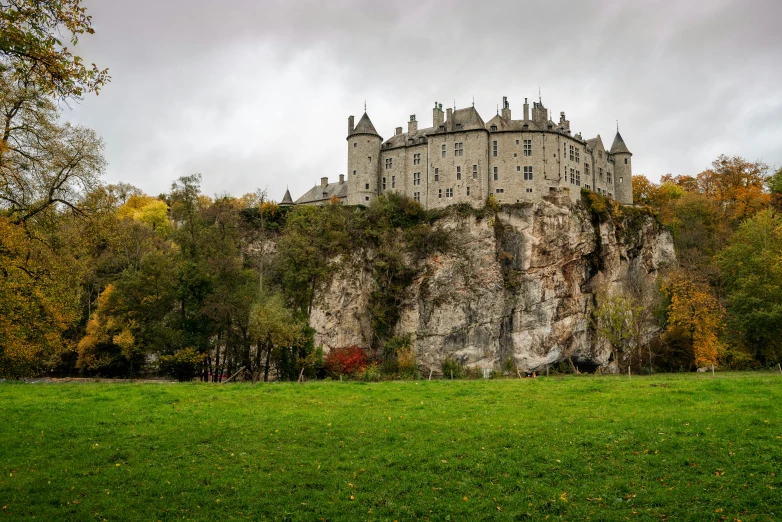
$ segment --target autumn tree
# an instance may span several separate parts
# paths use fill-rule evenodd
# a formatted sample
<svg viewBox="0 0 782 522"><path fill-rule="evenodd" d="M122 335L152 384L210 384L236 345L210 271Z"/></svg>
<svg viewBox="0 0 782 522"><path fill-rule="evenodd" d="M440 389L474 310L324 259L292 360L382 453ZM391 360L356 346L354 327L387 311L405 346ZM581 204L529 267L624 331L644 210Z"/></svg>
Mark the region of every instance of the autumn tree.
<svg viewBox="0 0 782 522"><path fill-rule="evenodd" d="M305 342L304 325L295 319L292 313L285 307L284 300L280 294L265 294L260 296L250 312L250 331L257 348L246 361L248 371L251 373L253 381L258 380L262 371L264 381L268 380L271 359L274 350L281 350L301 345Z"/></svg>
<svg viewBox="0 0 782 522"><path fill-rule="evenodd" d="M13 81L33 86L47 96L62 98L75 98L89 92L98 92L103 85L110 80L107 69L99 69L95 64L87 65L81 57L72 53L69 46L76 46L81 36L94 34L91 18L80 0L0 0L0 72L8 73ZM62 41L63 35L68 41Z"/></svg>
<svg viewBox="0 0 782 522"><path fill-rule="evenodd" d="M693 364L697 367L711 366L717 363L721 346L718 340L718 331L721 325L722 314L716 299L707 285L692 278L682 271L677 271L670 274L664 282L662 289L668 296L669 300L666 335L681 337L688 342L694 359Z"/></svg>

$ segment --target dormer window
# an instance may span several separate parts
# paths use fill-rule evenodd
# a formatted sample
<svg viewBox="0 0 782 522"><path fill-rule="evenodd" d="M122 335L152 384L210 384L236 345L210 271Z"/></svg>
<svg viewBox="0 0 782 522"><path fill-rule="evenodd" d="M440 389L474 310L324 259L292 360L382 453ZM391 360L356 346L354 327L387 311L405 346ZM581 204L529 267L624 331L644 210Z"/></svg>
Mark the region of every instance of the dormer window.
<svg viewBox="0 0 782 522"><path fill-rule="evenodd" d="M497 130L497 126L496 125L492 125L490 128L491 131L495 131Z"/></svg>
<svg viewBox="0 0 782 522"><path fill-rule="evenodd" d="M456 124L456 128L457 130L461 130L462 128L462 124Z"/></svg>

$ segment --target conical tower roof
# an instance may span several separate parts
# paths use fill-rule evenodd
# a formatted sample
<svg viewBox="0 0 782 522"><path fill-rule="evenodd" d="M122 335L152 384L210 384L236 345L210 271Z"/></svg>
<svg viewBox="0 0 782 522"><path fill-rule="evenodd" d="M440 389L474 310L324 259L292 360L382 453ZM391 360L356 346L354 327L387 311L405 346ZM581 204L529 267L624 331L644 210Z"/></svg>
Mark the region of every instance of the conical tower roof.
<svg viewBox="0 0 782 522"><path fill-rule="evenodd" d="M353 130L353 134L359 133L379 135L366 112L362 116L358 123Z"/></svg>
<svg viewBox="0 0 782 522"><path fill-rule="evenodd" d="M610 150L610 154L624 153L631 154L619 132L617 132Z"/></svg>
<svg viewBox="0 0 782 522"><path fill-rule="evenodd" d="M288 189L286 187L286 191L284 196L280 204L280 206L289 206L294 204L292 198Z"/></svg>

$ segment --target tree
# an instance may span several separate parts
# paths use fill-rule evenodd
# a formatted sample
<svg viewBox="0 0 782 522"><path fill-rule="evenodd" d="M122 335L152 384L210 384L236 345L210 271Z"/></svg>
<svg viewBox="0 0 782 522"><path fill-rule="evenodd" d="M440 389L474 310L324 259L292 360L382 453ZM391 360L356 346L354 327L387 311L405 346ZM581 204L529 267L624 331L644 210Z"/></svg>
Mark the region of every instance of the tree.
<svg viewBox="0 0 782 522"><path fill-rule="evenodd" d="M712 162L712 168L702 172L697 177L699 192L708 197L720 203L725 218L735 226L741 221L752 216L767 206L769 202L769 194L765 191L769 166L761 162L750 162L740 157L729 157L722 155Z"/></svg>
<svg viewBox="0 0 782 522"><path fill-rule="evenodd" d="M71 45L77 45L81 35L94 34L91 17L86 14L86 8L81 6L81 0L0 0L0 72L10 72L13 79L34 86L45 94L61 98L79 97L88 92L98 92L110 79L107 69L100 69L94 64L87 66L81 57L72 54L59 38L64 33Z"/></svg>
<svg viewBox="0 0 782 522"><path fill-rule="evenodd" d="M24 222L48 209L63 206L81 213L80 202L85 194L97 187L106 164L103 155L103 143L91 129L58 122L59 112L54 104L41 89L33 85L18 86L10 81L7 74L2 74L0 80L0 125L2 129L0 137L0 208L5 208L16 221Z"/></svg>
<svg viewBox="0 0 782 522"><path fill-rule="evenodd" d="M60 256L47 245L30 234L28 229L12 222L7 218L0 215L0 375L15 377L32 375L44 369L51 364L58 354L68 349L70 344L64 333L74 325L78 317L79 297L78 272L73 270L66 259Z"/></svg>
<svg viewBox="0 0 782 522"><path fill-rule="evenodd" d="M162 236L165 237L169 229L168 211L168 207L166 203L158 198L154 198L143 194L133 194L128 197L126 202L118 209L117 214L120 218L129 218L146 224Z"/></svg>
<svg viewBox="0 0 782 522"><path fill-rule="evenodd" d="M689 342L694 358L694 366L699 367L715 365L721 348L717 334L721 324L722 313L714 296L708 286L693 279L680 270L669 275L662 288L668 294L670 302L668 309L668 325L665 333L682 336Z"/></svg>
<svg viewBox="0 0 782 522"><path fill-rule="evenodd" d="M607 343L613 353L613 358L617 365L617 370L622 371L622 359L625 359L625 367L630 366L632 362L631 341L633 336L632 325L633 304L630 298L617 294L609 294L605 291L600 291L598 295L598 305L594 312L594 325L598 339Z"/></svg>
<svg viewBox="0 0 782 522"><path fill-rule="evenodd" d="M739 347L747 349L755 359L764 364L779 363L782 359L782 216L766 210L745 221L731 238L727 247L718 254L717 260L728 295L728 325L734 334L730 340Z"/></svg>
<svg viewBox="0 0 782 522"><path fill-rule="evenodd" d="M300 345L304 340L303 324L296 321L290 311L285 308L282 296L278 294L263 294L250 311L250 332L257 346L255 352L247 362L253 381L258 380L263 366L263 380L267 382L273 350Z"/></svg>

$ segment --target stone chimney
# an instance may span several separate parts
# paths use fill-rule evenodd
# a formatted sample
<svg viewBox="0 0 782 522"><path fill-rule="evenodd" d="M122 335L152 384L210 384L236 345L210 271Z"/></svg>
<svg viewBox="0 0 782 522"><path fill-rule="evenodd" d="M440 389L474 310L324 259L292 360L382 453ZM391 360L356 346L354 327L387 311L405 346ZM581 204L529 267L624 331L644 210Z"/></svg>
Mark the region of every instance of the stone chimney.
<svg viewBox="0 0 782 522"><path fill-rule="evenodd" d="M326 187L328 184L328 177L322 177L321 180L321 187Z"/></svg>
<svg viewBox="0 0 782 522"><path fill-rule="evenodd" d="M410 115L410 120L408 123L408 137L409 137L417 133L417 124L416 117L413 113L413 115Z"/></svg>
<svg viewBox="0 0 782 522"><path fill-rule="evenodd" d="M396 127L395 131L395 135L399 135L402 134L403 128L401 127Z"/></svg>
<svg viewBox="0 0 782 522"><path fill-rule="evenodd" d="M433 126L436 132L439 128L443 123L444 117L442 109L442 105L435 102L435 106L433 110Z"/></svg>
<svg viewBox="0 0 782 522"><path fill-rule="evenodd" d="M447 118L445 124L446 122L446 130L450 131L451 129L452 131L453 123L453 113L451 108L449 107L446 112Z"/></svg>
<svg viewBox="0 0 782 522"><path fill-rule="evenodd" d="M350 115L348 119L348 135L351 135L353 132L355 127L354 126L354 116Z"/></svg>
<svg viewBox="0 0 782 522"><path fill-rule="evenodd" d="M345 175L344 174L340 174L339 177L339 184L344 184L344 179Z"/></svg>
<svg viewBox="0 0 782 522"><path fill-rule="evenodd" d="M509 106L509 102L507 100L507 96L503 96L503 101L502 118L506 120L511 120L511 110Z"/></svg>
<svg viewBox="0 0 782 522"><path fill-rule="evenodd" d="M525 121L529 121L529 106L527 98L525 98L525 100L523 108L523 116Z"/></svg>
<svg viewBox="0 0 782 522"><path fill-rule="evenodd" d="M564 110L560 113L560 119L559 123L562 128L568 131L570 130L569 124L569 120L566 119Z"/></svg>

